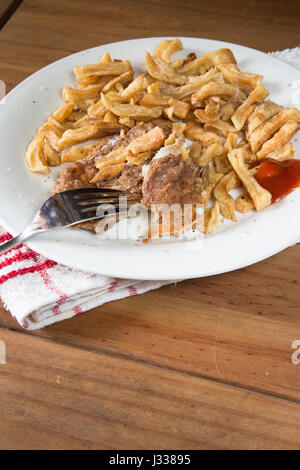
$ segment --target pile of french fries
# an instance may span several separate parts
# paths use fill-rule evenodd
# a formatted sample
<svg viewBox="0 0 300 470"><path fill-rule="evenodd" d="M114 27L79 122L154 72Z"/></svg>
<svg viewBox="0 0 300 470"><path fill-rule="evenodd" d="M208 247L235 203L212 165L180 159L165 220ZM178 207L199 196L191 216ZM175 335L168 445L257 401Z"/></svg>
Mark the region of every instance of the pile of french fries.
<svg viewBox="0 0 300 470"><path fill-rule="evenodd" d="M210 165L209 186L201 195L201 201L207 208L205 214L205 232L210 233L216 230L221 216L237 222L236 211L244 213L254 208L259 211L271 204L271 194L258 184L253 174L256 169L249 169L249 164L258 159L265 157L281 160L293 158L294 154L291 138L300 127L300 111L295 108L286 108L266 99L269 93L262 83L263 75L242 72L238 67L234 56L230 49L218 49L198 58L193 52L183 59L172 61L172 55L183 49L181 40L163 40L152 55L146 51L145 64L146 72L136 77L129 60L112 60L107 51L97 64L73 67L78 88L64 87L61 95L66 104L49 116L47 122L38 130L37 135L26 150L26 161L32 172L49 173L51 167L85 158L104 137L118 133L125 137L127 130L142 122L167 120L173 123L173 132L165 143L158 126L147 134L147 138L134 141L130 147L117 150L95 161L99 171L92 183L108 180L120 173L126 164L143 164L149 157L150 152L165 144L180 152L180 144L187 138L193 143L182 151L182 159L191 158L200 166ZM244 188L242 194L234 200L229 191L238 187Z"/></svg>

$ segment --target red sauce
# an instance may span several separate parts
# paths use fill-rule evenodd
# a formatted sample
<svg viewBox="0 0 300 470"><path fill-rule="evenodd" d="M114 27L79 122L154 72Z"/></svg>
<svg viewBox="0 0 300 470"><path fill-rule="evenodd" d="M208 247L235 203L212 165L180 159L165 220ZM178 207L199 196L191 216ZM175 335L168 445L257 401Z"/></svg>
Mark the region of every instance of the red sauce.
<svg viewBox="0 0 300 470"><path fill-rule="evenodd" d="M293 160L291 159L280 162L270 158L264 158L254 162L250 165L250 169L259 165L259 167L255 175L256 179L260 185L272 194L272 203L276 203L285 197L291 192L298 187L300 187L300 160Z"/></svg>

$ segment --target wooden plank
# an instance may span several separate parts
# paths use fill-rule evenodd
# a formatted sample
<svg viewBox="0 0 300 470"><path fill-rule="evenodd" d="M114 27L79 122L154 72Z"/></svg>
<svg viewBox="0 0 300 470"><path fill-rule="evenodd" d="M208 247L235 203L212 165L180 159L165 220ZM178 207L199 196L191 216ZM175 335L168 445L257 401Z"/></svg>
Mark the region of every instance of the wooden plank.
<svg viewBox="0 0 300 470"><path fill-rule="evenodd" d="M287 0L283 2L268 0L260 2L252 0L242 3L237 0L216 0L210 3L192 0L184 4L179 0L153 0L149 2L141 2L137 0L127 0L125 6L123 0L104 0L100 3L96 0L78 0L74 3L67 0L25 0L14 16L14 22L3 29L2 36L13 41L18 47L18 43L43 47L67 48L75 51L105 43L137 37L162 36L191 36L212 38L242 44L263 50L274 50L298 45L300 8L298 0Z"/></svg>
<svg viewBox="0 0 300 470"><path fill-rule="evenodd" d="M5 81L7 88L7 92L30 75L48 64L66 56L73 52L70 50L64 49L42 48L38 45L28 47L21 43L17 45L13 42L2 37L0 32L0 79Z"/></svg>
<svg viewBox="0 0 300 470"><path fill-rule="evenodd" d="M22 0L1 0L0 9L0 30L10 19L22 2Z"/></svg>
<svg viewBox="0 0 300 470"><path fill-rule="evenodd" d="M255 393L236 389L223 385L127 360L63 345L47 340L27 336L23 334L1 330L0 339L7 344L7 364L0 366L1 403L0 412L0 449L42 449L46 448L65 449L146 449L150 448L161 449L288 449L299 448L300 440L298 429L300 417L300 405Z"/></svg>
<svg viewBox="0 0 300 470"><path fill-rule="evenodd" d="M150 3L133 0L126 1L126 8L121 0L110 1L80 0L71 3L67 0L55 0L51 2L44 0L25 0L15 13L12 20L3 29L0 34L0 78L6 82L8 91L29 75L44 66L71 53L101 44L138 37L174 35L191 36L212 38L237 43L267 51L297 46L298 38L300 11L299 2L291 0L274 6L273 0L259 2L252 0L242 4L236 0L231 0L230 5L224 0L217 0L211 4L192 0L183 6L180 0L154 0ZM272 11L272 21L270 21L270 11Z"/></svg>
<svg viewBox="0 0 300 470"><path fill-rule="evenodd" d="M78 316L74 319L57 324L34 333L43 337L100 351L116 354L191 374L270 393L293 400L300 400L300 367L293 364L291 360L293 341L299 339L300 323L299 307L300 249L299 244L263 262L241 270L213 277L186 281L175 286L168 286L145 295L110 303ZM15 328L16 323L8 314L1 311L0 322L4 327Z"/></svg>

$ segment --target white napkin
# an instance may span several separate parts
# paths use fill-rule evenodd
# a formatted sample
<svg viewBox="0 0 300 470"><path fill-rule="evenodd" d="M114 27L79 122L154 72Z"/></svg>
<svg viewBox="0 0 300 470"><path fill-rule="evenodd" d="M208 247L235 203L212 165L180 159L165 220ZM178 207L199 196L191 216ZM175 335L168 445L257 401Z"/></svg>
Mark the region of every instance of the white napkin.
<svg viewBox="0 0 300 470"><path fill-rule="evenodd" d="M32 330L41 328L56 322L69 318L110 301L144 293L175 281L140 281L114 278L102 275L96 275L69 268L47 259L23 245L20 246L0 255L0 296L5 306L17 320L22 327ZM300 70L300 47L288 49L270 54L294 66ZM0 227L0 244L11 236Z"/></svg>
<svg viewBox="0 0 300 470"><path fill-rule="evenodd" d="M300 70L300 47L296 47L291 49L287 49L280 51L271 52L268 54L279 59L293 66L297 69Z"/></svg>

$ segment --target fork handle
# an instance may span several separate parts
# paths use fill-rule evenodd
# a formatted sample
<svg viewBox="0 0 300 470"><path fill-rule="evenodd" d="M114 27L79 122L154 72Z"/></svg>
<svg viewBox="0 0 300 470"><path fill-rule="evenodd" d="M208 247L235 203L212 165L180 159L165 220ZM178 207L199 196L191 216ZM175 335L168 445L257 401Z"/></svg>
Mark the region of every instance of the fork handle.
<svg viewBox="0 0 300 470"><path fill-rule="evenodd" d="M1 254L9 250L22 243L25 239L30 238L27 236L28 237L24 236L22 233L0 245L0 254Z"/></svg>
<svg viewBox="0 0 300 470"><path fill-rule="evenodd" d="M4 253L9 250L17 246L26 240L34 236L35 234L43 232L47 230L48 229L43 229L39 227L36 227L32 224L30 224L24 231L15 237L7 241L0 245L0 254Z"/></svg>

